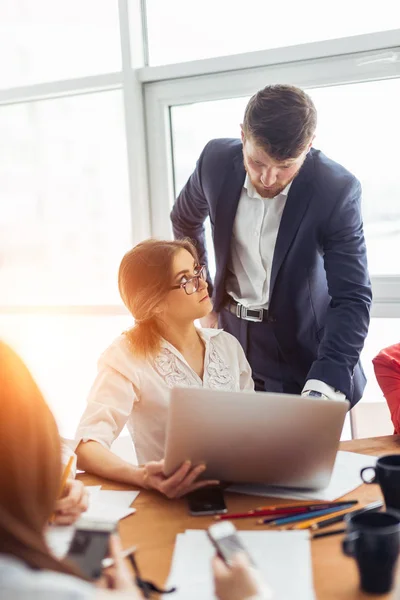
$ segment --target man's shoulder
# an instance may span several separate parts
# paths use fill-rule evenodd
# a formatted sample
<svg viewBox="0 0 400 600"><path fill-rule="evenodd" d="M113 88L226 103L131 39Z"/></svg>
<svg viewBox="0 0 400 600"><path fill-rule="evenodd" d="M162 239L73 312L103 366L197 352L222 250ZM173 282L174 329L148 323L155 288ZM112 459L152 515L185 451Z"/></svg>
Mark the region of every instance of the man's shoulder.
<svg viewBox="0 0 400 600"><path fill-rule="evenodd" d="M357 178L347 169L339 163L325 155L322 151L312 148L310 153L313 161L314 172L315 178L325 184L345 186L353 184L354 185L359 185Z"/></svg>
<svg viewBox="0 0 400 600"><path fill-rule="evenodd" d="M209 141L203 151L203 159L216 160L224 162L225 161L227 162L242 154L242 143L240 139L236 138L217 138Z"/></svg>

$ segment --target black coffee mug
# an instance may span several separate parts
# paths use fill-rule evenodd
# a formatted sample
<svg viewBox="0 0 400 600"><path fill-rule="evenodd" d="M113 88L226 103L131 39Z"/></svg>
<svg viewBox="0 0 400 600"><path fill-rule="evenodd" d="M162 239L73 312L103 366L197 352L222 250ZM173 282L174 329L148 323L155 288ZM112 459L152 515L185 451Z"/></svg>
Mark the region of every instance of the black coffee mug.
<svg viewBox="0 0 400 600"><path fill-rule="evenodd" d="M347 527L346 535L342 543L343 550L346 555L355 558L359 572L361 589L366 593L375 594L382 594L387 593L392 589L400 547L400 520L395 512L369 512L361 514L347 515L345 519Z"/></svg>
<svg viewBox="0 0 400 600"><path fill-rule="evenodd" d="M375 467L366 467L361 470L360 475L364 483L369 484L379 484L385 500L386 508L400 511L400 454L396 454L392 455L387 455L378 459ZM372 470L374 472L374 476L372 480L364 479L364 473Z"/></svg>

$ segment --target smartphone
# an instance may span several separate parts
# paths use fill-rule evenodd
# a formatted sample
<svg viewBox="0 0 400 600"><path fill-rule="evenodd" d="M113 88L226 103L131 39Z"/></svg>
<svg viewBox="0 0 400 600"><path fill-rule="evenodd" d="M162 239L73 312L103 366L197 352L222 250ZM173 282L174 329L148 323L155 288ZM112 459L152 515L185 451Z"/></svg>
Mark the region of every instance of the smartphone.
<svg viewBox="0 0 400 600"><path fill-rule="evenodd" d="M68 552L66 557L78 567L84 575L90 579L95 580L101 576L102 572L102 561L107 556L109 548L109 540L110 534L114 532L116 528L116 522L99 522L81 519L78 523Z"/></svg>
<svg viewBox="0 0 400 600"><path fill-rule="evenodd" d="M229 566L233 556L238 553L244 553L247 557L251 565L255 566L252 558L238 536L237 531L233 523L229 521L223 521L210 526L207 531L207 534L211 542L216 549L218 556Z"/></svg>
<svg viewBox="0 0 400 600"><path fill-rule="evenodd" d="M187 497L190 515L197 516L219 514L227 513L227 508L225 504L224 497L222 490L219 486L209 486L197 490L188 494Z"/></svg>

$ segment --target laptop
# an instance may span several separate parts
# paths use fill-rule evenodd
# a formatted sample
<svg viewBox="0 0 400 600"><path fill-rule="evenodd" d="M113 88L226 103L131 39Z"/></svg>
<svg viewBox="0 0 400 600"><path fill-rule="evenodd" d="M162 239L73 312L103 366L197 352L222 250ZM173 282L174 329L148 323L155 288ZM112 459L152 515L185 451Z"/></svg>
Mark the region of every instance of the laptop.
<svg viewBox="0 0 400 600"><path fill-rule="evenodd" d="M348 401L334 401L318 398L284 394L257 392L229 392L198 388L172 388L167 425L164 473L170 476L185 460L190 459L193 464L205 463L207 467L204 478L237 483L263 483L272 485L305 489L320 489L326 487L330 480L344 422L349 406Z"/></svg>

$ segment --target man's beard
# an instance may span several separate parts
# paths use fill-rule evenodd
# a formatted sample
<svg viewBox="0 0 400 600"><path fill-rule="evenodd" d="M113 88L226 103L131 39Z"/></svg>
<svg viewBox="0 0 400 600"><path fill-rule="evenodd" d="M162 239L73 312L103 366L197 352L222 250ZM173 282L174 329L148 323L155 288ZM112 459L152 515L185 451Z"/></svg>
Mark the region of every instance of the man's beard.
<svg viewBox="0 0 400 600"><path fill-rule="evenodd" d="M299 168L294 175L283 183L276 184L270 188L266 189L261 185L257 184L251 179L251 175L247 169L246 161L244 158L244 166L247 173L253 186L256 191L262 198L271 199L279 195L294 179L298 174L302 167L303 163L301 164Z"/></svg>

